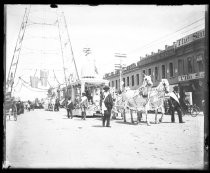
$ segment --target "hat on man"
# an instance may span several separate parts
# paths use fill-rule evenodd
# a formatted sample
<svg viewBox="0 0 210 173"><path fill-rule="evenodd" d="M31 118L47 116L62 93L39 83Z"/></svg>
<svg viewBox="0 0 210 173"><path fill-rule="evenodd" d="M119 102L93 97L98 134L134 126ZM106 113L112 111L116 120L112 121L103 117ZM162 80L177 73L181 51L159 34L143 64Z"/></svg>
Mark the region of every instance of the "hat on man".
<svg viewBox="0 0 210 173"><path fill-rule="evenodd" d="M104 89L106 91L108 91L110 89L109 86L104 86L103 90Z"/></svg>
<svg viewBox="0 0 210 173"><path fill-rule="evenodd" d="M178 91L179 89L179 87L178 86L174 86L173 89L174 91Z"/></svg>

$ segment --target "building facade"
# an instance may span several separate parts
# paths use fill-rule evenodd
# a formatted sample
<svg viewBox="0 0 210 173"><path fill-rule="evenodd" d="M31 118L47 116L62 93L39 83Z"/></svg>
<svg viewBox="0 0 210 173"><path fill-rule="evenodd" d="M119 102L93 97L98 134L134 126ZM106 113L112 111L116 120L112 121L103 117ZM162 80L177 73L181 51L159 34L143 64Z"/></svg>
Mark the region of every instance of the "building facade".
<svg viewBox="0 0 210 173"><path fill-rule="evenodd" d="M199 31L178 40L174 42L172 46L165 46L165 50L160 50L156 53L151 52L151 55L147 55L139 61L128 66L122 70L122 79L124 83L124 87L128 87L131 89L135 89L139 88L142 84L143 80L143 74L150 75L153 81L154 87L158 85L161 80L165 78L168 79L170 86L170 90L172 91L174 86L179 86L180 90L180 96L182 97L184 93L188 96L191 104L195 104L202 108L203 91L204 69L204 63L205 41L205 33L204 29ZM104 78L110 81L109 84L110 87L115 87L116 91L120 89L120 72L119 70L106 74Z"/></svg>

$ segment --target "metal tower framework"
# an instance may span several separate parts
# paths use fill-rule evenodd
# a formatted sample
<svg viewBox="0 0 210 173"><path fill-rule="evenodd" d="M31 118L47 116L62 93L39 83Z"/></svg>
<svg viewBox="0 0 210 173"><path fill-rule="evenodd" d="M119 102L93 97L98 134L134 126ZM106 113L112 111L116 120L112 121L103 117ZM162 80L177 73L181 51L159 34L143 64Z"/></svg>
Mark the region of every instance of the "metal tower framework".
<svg viewBox="0 0 210 173"><path fill-rule="evenodd" d="M57 18L55 20L55 25L53 25L58 27L59 37L60 47L63 65L63 66L64 75L66 86L70 83L68 82L70 75L71 77L74 72L75 76L74 77L75 81L79 80L79 76L74 56L72 45L70 40L70 36L68 31L66 19L63 12L57 10L56 8L56 14ZM20 56L21 49L22 47L22 43L24 39L24 36L27 25L29 22L29 14L31 10L31 5L30 7L25 9L25 11L17 40L12 60L10 67L6 84L6 91L12 93L13 91L13 86L17 69ZM45 25L49 25L50 24L44 23L37 23L33 22L32 24ZM70 72L69 69L74 69L74 70ZM32 25L30 24L28 24L28 25Z"/></svg>

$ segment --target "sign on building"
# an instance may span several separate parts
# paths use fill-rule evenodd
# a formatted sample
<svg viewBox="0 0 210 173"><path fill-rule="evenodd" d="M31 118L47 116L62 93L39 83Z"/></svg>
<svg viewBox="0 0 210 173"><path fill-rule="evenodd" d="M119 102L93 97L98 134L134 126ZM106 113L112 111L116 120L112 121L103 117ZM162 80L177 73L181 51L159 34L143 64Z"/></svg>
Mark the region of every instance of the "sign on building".
<svg viewBox="0 0 210 173"><path fill-rule="evenodd" d="M184 81L192 80L202 78L204 78L204 72L198 72L200 73L195 73L186 75L178 76L178 80L179 82Z"/></svg>
<svg viewBox="0 0 210 173"><path fill-rule="evenodd" d="M205 30L203 30L205 29L201 30L192 34L191 34L176 41L176 47L179 47L189 43L195 40L205 37Z"/></svg>

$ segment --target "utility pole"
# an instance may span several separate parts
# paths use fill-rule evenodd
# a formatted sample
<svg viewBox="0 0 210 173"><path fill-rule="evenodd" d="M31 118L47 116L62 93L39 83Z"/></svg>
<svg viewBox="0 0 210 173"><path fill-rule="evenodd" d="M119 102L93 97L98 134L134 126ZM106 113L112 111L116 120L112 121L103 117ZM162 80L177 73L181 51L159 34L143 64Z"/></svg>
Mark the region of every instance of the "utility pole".
<svg viewBox="0 0 210 173"><path fill-rule="evenodd" d="M127 58L126 54L116 53L115 52L115 57L120 58L120 64L116 64L115 67L119 68L120 72L120 81L119 86L120 84L120 89L122 92L122 68L123 70L122 60L123 58Z"/></svg>

